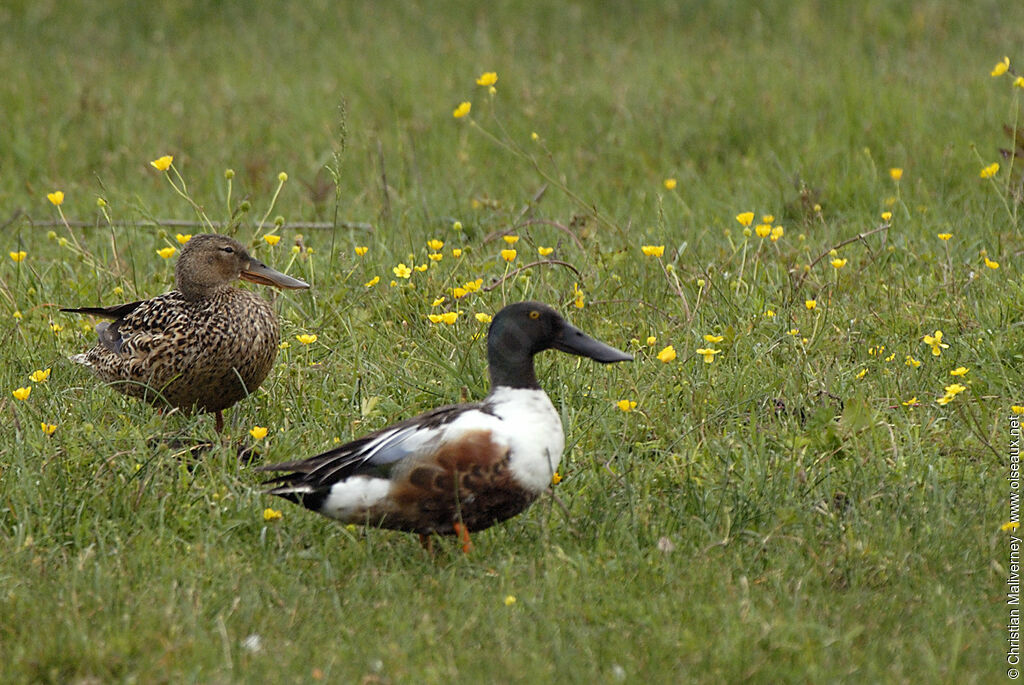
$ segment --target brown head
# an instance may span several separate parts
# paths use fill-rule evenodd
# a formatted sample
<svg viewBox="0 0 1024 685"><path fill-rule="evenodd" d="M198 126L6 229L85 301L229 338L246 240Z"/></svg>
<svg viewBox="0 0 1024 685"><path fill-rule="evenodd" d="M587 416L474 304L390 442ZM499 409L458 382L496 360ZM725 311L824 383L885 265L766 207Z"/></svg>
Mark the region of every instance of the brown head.
<svg viewBox="0 0 1024 685"><path fill-rule="evenodd" d="M187 299L199 299L207 297L238 279L289 289L301 289L310 288L307 283L279 272L250 256L244 246L233 238L215 234L194 235L182 248L175 269L176 287Z"/></svg>

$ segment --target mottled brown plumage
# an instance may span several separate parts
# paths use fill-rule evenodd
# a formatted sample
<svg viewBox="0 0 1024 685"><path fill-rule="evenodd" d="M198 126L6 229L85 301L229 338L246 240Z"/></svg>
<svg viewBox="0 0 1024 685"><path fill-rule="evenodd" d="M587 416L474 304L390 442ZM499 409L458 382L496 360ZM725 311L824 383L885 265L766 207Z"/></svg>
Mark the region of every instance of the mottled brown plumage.
<svg viewBox="0 0 1024 685"><path fill-rule="evenodd" d="M182 248L175 270L176 290L154 298L110 307L90 307L62 310L90 314L114 320L96 325L99 344L88 352L72 356L70 360L84 365L118 391L158 406L216 413L218 431L224 425L221 412L254 391L267 376L276 356L279 340L279 324L270 304L251 292L233 287L231 283L239 278L258 283L292 289L309 288L308 284L271 269L250 256L241 244L230 237L208 234L193 236Z"/></svg>

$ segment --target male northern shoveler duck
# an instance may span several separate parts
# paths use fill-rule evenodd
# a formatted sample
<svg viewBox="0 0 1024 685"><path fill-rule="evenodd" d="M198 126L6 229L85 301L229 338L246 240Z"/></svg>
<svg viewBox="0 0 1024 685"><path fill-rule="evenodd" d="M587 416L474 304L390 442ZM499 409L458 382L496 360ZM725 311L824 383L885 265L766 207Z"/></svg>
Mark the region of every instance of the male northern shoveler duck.
<svg viewBox="0 0 1024 685"><path fill-rule="evenodd" d="M182 248L175 268L176 290L151 299L107 307L66 308L61 311L84 313L114 320L96 324L99 344L88 352L71 356L71 361L84 365L123 394L142 399L158 407L171 407L215 413L217 432L223 429L222 411L254 391L269 373L279 348L279 323L270 304L253 293L233 287L231 283L237 279L289 289L306 289L309 284L276 271L250 256L239 242L227 236L205 234L193 236Z"/></svg>
<svg viewBox="0 0 1024 685"><path fill-rule="evenodd" d="M491 391L482 402L445 406L393 425L309 459L265 466L259 470L292 472L267 481L277 486L267 492L300 504L323 515L345 522L418 533L425 547L432 533L459 535L468 551L470 532L488 528L525 510L549 486L565 446L560 417L536 379L533 356L543 350L554 349L607 363L632 360L632 356L587 336L547 305L529 301L506 306L492 319L487 338Z"/></svg>

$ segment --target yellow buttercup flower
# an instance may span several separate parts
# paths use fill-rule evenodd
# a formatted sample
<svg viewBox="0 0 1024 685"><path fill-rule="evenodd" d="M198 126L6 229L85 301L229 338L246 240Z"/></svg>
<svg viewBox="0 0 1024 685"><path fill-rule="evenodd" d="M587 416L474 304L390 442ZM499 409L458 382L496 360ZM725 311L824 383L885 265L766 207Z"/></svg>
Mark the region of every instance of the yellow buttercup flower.
<svg viewBox="0 0 1024 685"><path fill-rule="evenodd" d="M399 263L397 266L392 269L395 276L401 278L406 279L410 278L412 271L410 268L403 263Z"/></svg>
<svg viewBox="0 0 1024 685"><path fill-rule="evenodd" d="M428 267L425 263L420 265L413 266L413 270L417 271L418 272L425 272Z"/></svg>
<svg viewBox="0 0 1024 685"><path fill-rule="evenodd" d="M291 346L289 342L287 341L283 341L278 345L279 349L284 350L289 349Z"/></svg>
<svg viewBox="0 0 1024 685"><path fill-rule="evenodd" d="M27 252L23 250L18 251L13 251L9 252L9 256L14 262L19 263L23 261L27 257Z"/></svg>
<svg viewBox="0 0 1024 685"><path fill-rule="evenodd" d="M1008 71L1010 64L1009 56L1004 56L1003 60L995 65L995 66L990 73L992 77L996 77L1000 76L1004 74Z"/></svg>
<svg viewBox="0 0 1024 685"><path fill-rule="evenodd" d="M59 206L63 203L65 195L64 195L63 191L55 191L47 194L47 199L55 206Z"/></svg>
<svg viewBox="0 0 1024 685"><path fill-rule="evenodd" d="M664 245L642 245L641 248L643 254L647 256L659 257L659 258L663 255L665 247Z"/></svg>
<svg viewBox="0 0 1024 685"><path fill-rule="evenodd" d="M547 247L540 246L538 249L538 254L543 257L545 257L553 253L554 249L553 247Z"/></svg>
<svg viewBox="0 0 1024 685"><path fill-rule="evenodd" d="M461 248L453 248L451 252L452 252L452 256L455 258L459 258L461 257L463 253L463 249Z"/></svg>
<svg viewBox="0 0 1024 685"><path fill-rule="evenodd" d="M478 313L474 315L478 322L485 324L491 323L492 319L491 315L484 313Z"/></svg>
<svg viewBox="0 0 1024 685"><path fill-rule="evenodd" d="M784 228L781 226L774 226L771 230L769 238L773 242L777 242L784 234Z"/></svg>
<svg viewBox="0 0 1024 685"><path fill-rule="evenodd" d="M955 397L966 389L966 387L957 383L945 387L945 395L942 397L936 400L938 404L945 405L951 402Z"/></svg>
<svg viewBox="0 0 1024 685"><path fill-rule="evenodd" d="M519 241L519 236L515 235L505 235L501 237L507 244L512 245Z"/></svg>
<svg viewBox="0 0 1024 685"><path fill-rule="evenodd" d="M477 85L488 87L494 85L498 79L496 72L484 72L476 80Z"/></svg>
<svg viewBox="0 0 1024 685"><path fill-rule="evenodd" d="M724 340L724 337L722 336L710 334L705 334L703 337L706 342L711 343L718 343Z"/></svg>
<svg viewBox="0 0 1024 685"><path fill-rule="evenodd" d="M965 367L961 366L955 369L950 371L950 375L961 377L966 375L968 373L969 369Z"/></svg>
<svg viewBox="0 0 1024 685"><path fill-rule="evenodd" d="M51 435L55 432L57 428L57 424L52 424L45 422L41 422L41 430L47 435Z"/></svg>
<svg viewBox="0 0 1024 685"><path fill-rule="evenodd" d="M511 262L516 259L517 251L514 249L503 249L500 253L503 260L507 262Z"/></svg>
<svg viewBox="0 0 1024 685"><path fill-rule="evenodd" d="M840 269L846 265L848 260L845 258L839 259L841 258L836 258L831 260L831 265L836 269Z"/></svg>
<svg viewBox="0 0 1024 685"><path fill-rule="evenodd" d="M453 111L453 117L459 119L457 118L462 118L469 114L471 109L471 103L467 101L464 101L457 106Z"/></svg>
<svg viewBox="0 0 1024 685"><path fill-rule="evenodd" d="M903 168L889 168L889 174L892 180L897 181L901 180L903 173Z"/></svg>
<svg viewBox="0 0 1024 685"><path fill-rule="evenodd" d="M768 237L771 233L773 227L769 224L759 224L754 228L755 232L758 237L763 238Z"/></svg>
<svg viewBox="0 0 1024 685"><path fill-rule="evenodd" d="M1024 406L1018 405L1012 405L1011 407L1011 411L1015 414L1019 415L1024 414Z"/></svg>
<svg viewBox="0 0 1024 685"><path fill-rule="evenodd" d="M574 283L574 301L573 303L576 308L581 309L584 307L585 294L583 290L579 288L578 283Z"/></svg>
<svg viewBox="0 0 1024 685"><path fill-rule="evenodd" d="M430 250L436 252L440 251L444 246L444 242L438 239L432 239L427 241L427 245Z"/></svg>
<svg viewBox="0 0 1024 685"><path fill-rule="evenodd" d="M999 263L995 261L991 260L986 256L984 258L984 262L987 267L994 270L999 268Z"/></svg>
<svg viewBox="0 0 1024 685"><path fill-rule="evenodd" d="M913 358L910 354L906 356L905 364L914 368L917 368L921 366L922 362Z"/></svg>
<svg viewBox="0 0 1024 685"><path fill-rule="evenodd" d="M256 425L250 429L249 433L255 440L259 440L265 438L268 433L268 428Z"/></svg>
<svg viewBox="0 0 1024 685"><path fill-rule="evenodd" d="M913 406L917 404L917 400L916 395L908 400L902 402L900 403L904 406Z"/></svg>
<svg viewBox="0 0 1024 685"><path fill-rule="evenodd" d="M1004 532L1015 530L1017 530L1020 524L1019 522L1015 521L1010 521L1001 525L1001 530Z"/></svg>
<svg viewBox="0 0 1024 685"><path fill-rule="evenodd" d="M942 342L943 335L941 330L936 330L933 335L925 335L923 338L923 342L931 347L933 356L941 356L941 349L946 349L950 346Z"/></svg>
<svg viewBox="0 0 1024 685"><path fill-rule="evenodd" d="M883 211L880 216L883 220L884 221L888 222L891 220L892 216L892 212L888 211Z"/></svg>
<svg viewBox="0 0 1024 685"><path fill-rule="evenodd" d="M503 601L505 606L511 606L517 602L515 595L507 595Z"/></svg>
<svg viewBox="0 0 1024 685"><path fill-rule="evenodd" d="M867 369L865 368L858 372L855 377L859 380L863 378L867 373Z"/></svg>
<svg viewBox="0 0 1024 685"><path fill-rule="evenodd" d="M51 372L51 368L47 368L42 370L36 370L29 376L30 380L36 383L41 383L45 382L49 379Z"/></svg>
<svg viewBox="0 0 1024 685"><path fill-rule="evenodd" d="M656 344L657 339L656 336L651 335L647 337L646 341L646 345L650 347Z"/></svg>
<svg viewBox="0 0 1024 685"><path fill-rule="evenodd" d="M752 223L754 218L754 212L744 212L737 215L736 219L741 225L745 227L749 227Z"/></svg>
<svg viewBox="0 0 1024 685"><path fill-rule="evenodd" d="M1000 166L998 162L995 162L983 168L979 173L980 178L985 179L991 178L997 174L999 170Z"/></svg>
<svg viewBox="0 0 1024 685"><path fill-rule="evenodd" d="M356 246L354 249L356 255L361 257L368 253L368 246Z"/></svg>
<svg viewBox="0 0 1024 685"><path fill-rule="evenodd" d="M709 364L713 363L715 359L715 355L721 353L721 350L710 348L697 348L696 353L702 356L705 363Z"/></svg>
<svg viewBox="0 0 1024 685"><path fill-rule="evenodd" d="M461 312L455 311L457 312L448 312L440 314L428 314L427 317L433 323L444 323L448 325L453 325Z"/></svg>
<svg viewBox="0 0 1024 685"><path fill-rule="evenodd" d="M937 234L937 236L940 240L947 241L951 239L953 235L952 233L941 233Z"/></svg>
<svg viewBox="0 0 1024 685"><path fill-rule="evenodd" d="M466 296L470 291L463 287L456 287L452 289L452 294L455 299L459 299Z"/></svg>
<svg viewBox="0 0 1024 685"><path fill-rule="evenodd" d="M806 309L810 310L814 310L817 305L816 299L805 299L805 305Z"/></svg>
<svg viewBox="0 0 1024 685"><path fill-rule="evenodd" d="M773 318L777 315L775 311L771 309L767 309L764 313L764 317L767 318Z"/></svg>
<svg viewBox="0 0 1024 685"><path fill-rule="evenodd" d="M51 330L56 334L61 332L63 329L63 325L55 323L51 323L50 326Z"/></svg>
<svg viewBox="0 0 1024 685"><path fill-rule="evenodd" d="M316 334L299 334L295 336L300 343L304 345L308 345L313 343L317 341L318 337Z"/></svg>
<svg viewBox="0 0 1024 685"><path fill-rule="evenodd" d="M264 521L268 522L276 520L282 519L283 514L280 510L276 510L271 508L266 508L263 512L263 517Z"/></svg>
<svg viewBox="0 0 1024 685"><path fill-rule="evenodd" d="M178 243L183 245L191 239L192 235L190 234L185 234L177 233L175 237Z"/></svg>
<svg viewBox="0 0 1024 685"><path fill-rule="evenodd" d="M674 178L666 178L663 182L664 187L668 190L672 190L676 188L677 184L677 180Z"/></svg>
<svg viewBox="0 0 1024 685"><path fill-rule="evenodd" d="M630 400L624 399L616 402L616 406L623 412L629 412L636 408L638 402Z"/></svg>
<svg viewBox="0 0 1024 685"><path fill-rule="evenodd" d="M156 252L159 256L165 259L168 259L174 255L176 251L176 248L172 246L169 246L156 250Z"/></svg>
<svg viewBox="0 0 1024 685"><path fill-rule="evenodd" d="M374 286L381 281L379 276L374 276L374 277L365 283L364 282L364 287L369 288Z"/></svg>
<svg viewBox="0 0 1024 685"><path fill-rule="evenodd" d="M439 252L432 253L428 253L428 259L433 262L438 262L442 260L443 254Z"/></svg>
<svg viewBox="0 0 1024 685"><path fill-rule="evenodd" d="M166 155L158 158L150 162L151 166L160 171L166 171L173 164L173 156Z"/></svg>
<svg viewBox="0 0 1024 685"><path fill-rule="evenodd" d="M677 355L672 344L662 349L657 355L657 359L664 363L668 363L676 359Z"/></svg>
<svg viewBox="0 0 1024 685"><path fill-rule="evenodd" d="M30 385L26 387L20 387L12 391L12 395L17 399L23 401L27 400L29 398L32 389Z"/></svg>

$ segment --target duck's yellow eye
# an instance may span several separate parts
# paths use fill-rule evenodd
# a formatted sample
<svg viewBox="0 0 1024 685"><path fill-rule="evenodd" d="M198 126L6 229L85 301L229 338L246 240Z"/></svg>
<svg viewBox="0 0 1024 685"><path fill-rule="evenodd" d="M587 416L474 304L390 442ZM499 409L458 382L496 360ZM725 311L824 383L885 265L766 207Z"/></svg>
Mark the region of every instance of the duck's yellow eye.
<svg viewBox="0 0 1024 685"><path fill-rule="evenodd" d="M536 310L532 310L531 312L530 310L529 317L532 319L538 319L540 316L540 312Z"/></svg>

